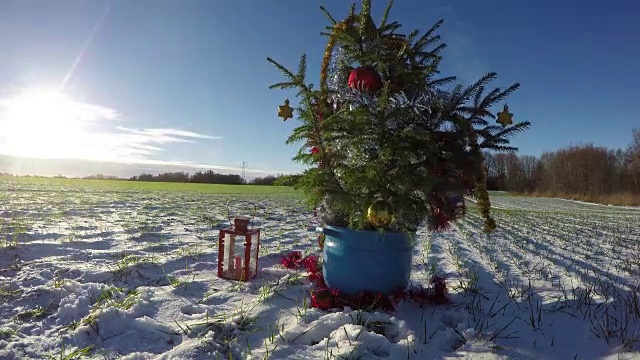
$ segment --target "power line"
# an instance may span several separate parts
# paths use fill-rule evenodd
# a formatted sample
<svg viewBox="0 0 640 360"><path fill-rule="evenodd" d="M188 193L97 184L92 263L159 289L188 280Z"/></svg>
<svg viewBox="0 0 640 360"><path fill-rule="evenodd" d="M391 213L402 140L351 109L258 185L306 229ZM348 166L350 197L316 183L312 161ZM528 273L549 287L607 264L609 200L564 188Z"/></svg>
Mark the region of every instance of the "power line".
<svg viewBox="0 0 640 360"><path fill-rule="evenodd" d="M249 164L245 161L243 161L242 164L242 177L244 181L246 181L245 177L245 173L246 165Z"/></svg>

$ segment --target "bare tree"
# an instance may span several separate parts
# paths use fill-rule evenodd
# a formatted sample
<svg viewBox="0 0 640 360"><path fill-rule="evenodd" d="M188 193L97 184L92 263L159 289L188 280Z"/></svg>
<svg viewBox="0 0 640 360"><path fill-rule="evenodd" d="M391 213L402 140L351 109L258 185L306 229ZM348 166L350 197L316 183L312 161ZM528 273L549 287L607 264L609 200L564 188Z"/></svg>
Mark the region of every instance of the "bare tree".
<svg viewBox="0 0 640 360"><path fill-rule="evenodd" d="M636 193L640 193L640 129L632 129L632 142L627 149L628 158L629 174L632 181L633 189Z"/></svg>
<svg viewBox="0 0 640 360"><path fill-rule="evenodd" d="M485 157L489 180L494 189L522 192L536 192L545 193L551 196L578 196L594 199L603 196L628 192L640 194L640 129L634 129L632 143L625 149L609 149L591 144L566 147L552 152L545 152L539 157L528 155L517 156L513 153L503 153L493 154L486 152Z"/></svg>

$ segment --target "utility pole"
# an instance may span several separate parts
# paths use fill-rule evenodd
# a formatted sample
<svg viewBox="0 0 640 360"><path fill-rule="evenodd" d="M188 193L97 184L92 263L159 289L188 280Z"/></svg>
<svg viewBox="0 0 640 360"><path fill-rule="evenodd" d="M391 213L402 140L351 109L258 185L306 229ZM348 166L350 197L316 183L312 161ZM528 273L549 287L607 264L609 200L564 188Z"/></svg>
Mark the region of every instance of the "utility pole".
<svg viewBox="0 0 640 360"><path fill-rule="evenodd" d="M246 182L245 175L245 170L247 163L247 162L243 160L242 165L242 177L245 182Z"/></svg>

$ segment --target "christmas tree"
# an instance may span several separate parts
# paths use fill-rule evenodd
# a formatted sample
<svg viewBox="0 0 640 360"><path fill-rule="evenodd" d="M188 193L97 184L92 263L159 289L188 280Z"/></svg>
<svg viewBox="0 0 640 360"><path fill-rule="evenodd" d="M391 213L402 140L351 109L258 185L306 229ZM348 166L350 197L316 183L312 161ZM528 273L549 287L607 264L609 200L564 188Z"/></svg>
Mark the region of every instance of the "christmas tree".
<svg viewBox="0 0 640 360"><path fill-rule="evenodd" d="M422 35L416 30L403 34L399 33L400 23L387 20L393 1L387 5L380 23L376 25L371 16L371 0L363 0L358 14L354 4L345 20L337 21L321 6L330 23L324 36L329 37L320 71L320 83L317 89L306 81L307 60L304 54L295 73L271 58L266 59L283 73L286 80L270 87L281 89L296 89L299 102L295 110L301 123L292 132L286 143L304 143L293 160L310 165L301 177L298 186L303 189L312 205L319 207L322 222L328 225L347 227L360 230L383 228L389 231L414 232L426 222L431 230L441 230L465 213L464 195L473 195L485 222L484 230L489 233L497 226L490 213L490 204L486 186L486 171L482 150L516 151L507 138L528 128L529 122L512 123L507 106L497 117L491 110L492 106L499 105L519 87L517 83L505 89L486 90L497 74L490 72L471 85L456 84L455 76L438 77L444 44L436 33L443 21L438 22ZM293 115L287 99L279 114L285 120Z"/></svg>

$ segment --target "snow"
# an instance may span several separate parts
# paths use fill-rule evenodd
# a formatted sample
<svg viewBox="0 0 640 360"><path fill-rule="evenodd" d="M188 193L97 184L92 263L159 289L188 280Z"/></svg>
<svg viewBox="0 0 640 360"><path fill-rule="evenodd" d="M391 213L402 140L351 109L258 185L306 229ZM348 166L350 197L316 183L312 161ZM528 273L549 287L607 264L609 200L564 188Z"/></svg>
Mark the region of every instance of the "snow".
<svg viewBox="0 0 640 360"><path fill-rule="evenodd" d="M434 234L419 230L411 281L426 286L433 274L445 276L452 300L450 305L420 307L414 303L399 303L393 313L361 311L347 308L324 311L309 307L309 292L314 288L302 270L288 270L279 264L282 257L297 249L306 254L318 253L312 215L296 195L224 195L184 192L90 189L80 192L66 186L15 185L0 198L0 359L80 358L83 354L92 359L332 359L623 359L638 358L640 335L640 209L580 203L557 199L496 196L492 200L499 230L487 238L481 231L483 221L472 205L467 216L449 231ZM255 225L262 229L258 277L246 283L219 279L216 273L218 228L227 224L226 203L230 200L249 200L259 205Z"/></svg>

